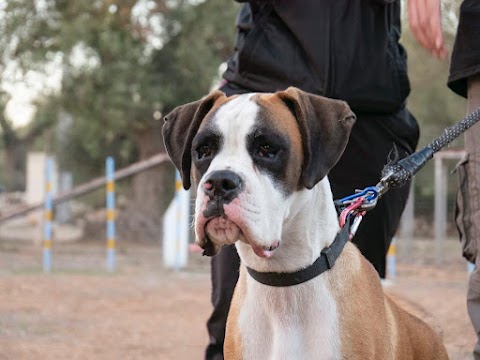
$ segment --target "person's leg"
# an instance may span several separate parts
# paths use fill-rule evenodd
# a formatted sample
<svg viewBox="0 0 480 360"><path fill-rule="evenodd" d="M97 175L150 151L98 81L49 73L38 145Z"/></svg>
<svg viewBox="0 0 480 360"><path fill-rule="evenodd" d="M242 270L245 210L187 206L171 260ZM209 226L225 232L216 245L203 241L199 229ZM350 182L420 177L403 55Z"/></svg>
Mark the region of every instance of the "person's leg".
<svg viewBox="0 0 480 360"><path fill-rule="evenodd" d="M209 343L206 350L205 357L206 360L223 360L223 348L226 324L229 309L235 286L238 281L240 262L235 246L231 245L223 248L220 252L211 259L211 274L212 286L211 301L213 306L213 310L210 317L207 321L207 328L209 335ZM228 96L247 92L248 91L231 83L224 83L220 89Z"/></svg>
<svg viewBox="0 0 480 360"><path fill-rule="evenodd" d="M477 256L476 266L474 270L470 276L467 295L467 307L470 318L473 326L477 335L477 342L474 348L473 354L475 360L480 360L480 257Z"/></svg>
<svg viewBox="0 0 480 360"><path fill-rule="evenodd" d="M475 242L477 246L471 247L477 249L476 259L475 261L476 267L470 277L467 298L467 305L469 315L478 338L474 351L474 356L475 360L480 360L480 257L478 253L480 246L480 224L478 220L480 217L480 123L477 123L465 133L465 149L468 155L468 159L466 171L469 180L467 185L468 189L469 207L468 217L471 219L465 241L470 242ZM468 80L468 90L467 113L470 113L480 107L480 74Z"/></svg>
<svg viewBox="0 0 480 360"><path fill-rule="evenodd" d="M211 259L211 269L212 291L211 301L214 309L210 317L207 322L207 328L209 335L209 344L206 350L206 360L223 360L223 350L226 322L229 309L235 286L238 280L239 272L240 260L234 245L223 248L220 252Z"/></svg>
<svg viewBox="0 0 480 360"><path fill-rule="evenodd" d="M401 158L411 154L415 149L418 139L418 126L415 120L406 109L389 116L357 114L357 121L354 126L346 149L339 162L331 171L329 176L335 200L355 193L355 189L362 189L368 186L376 185L380 179L382 170L389 160L390 153L395 145ZM409 184L399 188L392 188L381 198L375 208L367 212L357 232L352 241L356 244L361 252L374 266L381 278L385 278L386 268L386 253L397 228L409 194Z"/></svg>

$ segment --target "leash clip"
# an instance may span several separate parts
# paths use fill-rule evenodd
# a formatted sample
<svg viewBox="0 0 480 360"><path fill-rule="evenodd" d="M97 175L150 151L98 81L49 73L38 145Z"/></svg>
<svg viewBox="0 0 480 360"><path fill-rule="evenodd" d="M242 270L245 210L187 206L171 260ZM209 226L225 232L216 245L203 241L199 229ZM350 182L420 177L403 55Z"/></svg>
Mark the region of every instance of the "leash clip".
<svg viewBox="0 0 480 360"><path fill-rule="evenodd" d="M366 211L361 211L363 212L359 212L355 217L352 223L350 230L350 241L356 233L360 224L363 219L364 215L365 215Z"/></svg>
<svg viewBox="0 0 480 360"><path fill-rule="evenodd" d="M339 221L341 229L342 228L343 228L349 216L353 215L357 213L362 204L364 199L361 197L359 197L355 200L349 205L341 212Z"/></svg>
<svg viewBox="0 0 480 360"><path fill-rule="evenodd" d="M349 237L351 241L356 232L366 212L367 211L375 207L377 202L378 196L378 191L372 191L373 190L367 188L362 191L359 195L352 199L346 200L351 203L341 212L339 220L340 226L342 228L344 227L349 217L353 216L354 218L351 224L349 231ZM368 194L371 192L374 194Z"/></svg>
<svg viewBox="0 0 480 360"><path fill-rule="evenodd" d="M379 186L380 183L375 186L371 186L366 188L362 190L356 190L355 194L345 197L339 200L335 201L335 205L339 208L346 206L350 209L350 205L356 204L355 209L359 207L362 211L366 211L370 210L376 206L378 198L382 195L383 186ZM360 205L357 204L360 203Z"/></svg>

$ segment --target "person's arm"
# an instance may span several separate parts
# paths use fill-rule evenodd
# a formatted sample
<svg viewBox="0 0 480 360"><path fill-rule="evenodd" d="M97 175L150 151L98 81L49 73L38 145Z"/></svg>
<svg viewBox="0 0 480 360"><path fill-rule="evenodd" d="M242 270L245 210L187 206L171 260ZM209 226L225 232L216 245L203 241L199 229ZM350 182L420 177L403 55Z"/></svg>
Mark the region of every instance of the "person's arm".
<svg viewBox="0 0 480 360"><path fill-rule="evenodd" d="M408 0L408 18L411 31L422 46L433 55L439 58L445 58L448 53L445 47L442 31L441 18L441 0Z"/></svg>

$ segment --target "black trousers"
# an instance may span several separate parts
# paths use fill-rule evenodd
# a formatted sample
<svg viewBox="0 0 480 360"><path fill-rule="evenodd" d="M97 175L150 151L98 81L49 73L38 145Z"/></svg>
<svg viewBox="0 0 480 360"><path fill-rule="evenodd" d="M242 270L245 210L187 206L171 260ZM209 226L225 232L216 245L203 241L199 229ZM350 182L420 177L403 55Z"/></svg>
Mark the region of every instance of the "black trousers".
<svg viewBox="0 0 480 360"><path fill-rule="evenodd" d="M381 177L381 171L388 161L393 148L397 148L400 157L405 157L414 151L418 141L419 132L417 122L405 107L394 114L367 114L356 111L357 119L352 131L348 145L340 160L328 175L335 199L353 194L356 190L377 184ZM399 188L392 188L380 199L376 207L366 214L353 240L363 254L373 265L381 277L385 278L386 266L386 253L397 228L408 197L409 184ZM206 353L206 360L223 360L223 344L226 321L234 288L239 276L240 260L234 245L223 248L211 261L212 303L214 309L207 323L210 340ZM244 92L228 84L221 89L228 95Z"/></svg>

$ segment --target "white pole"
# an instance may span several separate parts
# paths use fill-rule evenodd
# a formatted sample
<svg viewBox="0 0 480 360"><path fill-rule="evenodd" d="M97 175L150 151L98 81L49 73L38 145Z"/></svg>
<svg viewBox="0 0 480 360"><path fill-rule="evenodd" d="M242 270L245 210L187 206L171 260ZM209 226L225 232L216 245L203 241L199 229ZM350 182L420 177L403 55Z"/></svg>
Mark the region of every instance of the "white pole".
<svg viewBox="0 0 480 360"><path fill-rule="evenodd" d="M447 206L446 202L447 198L446 189L447 176L443 164L443 158L439 156L434 157L435 173L435 193L434 216L435 246L435 256L437 265L443 263L443 251L446 229Z"/></svg>
<svg viewBox="0 0 480 360"><path fill-rule="evenodd" d="M473 272L475 268L475 264L471 263L472 262L467 262L467 271L469 275Z"/></svg>
<svg viewBox="0 0 480 360"><path fill-rule="evenodd" d="M188 248L190 228L190 192L183 189L180 174L176 171L175 188L175 196L164 215L163 224L163 260L165 268L171 268L178 271L187 265L188 255Z"/></svg>
<svg viewBox="0 0 480 360"><path fill-rule="evenodd" d="M388 250L387 255L387 278L393 280L391 281L395 280L396 276L396 240L397 239L393 238Z"/></svg>

